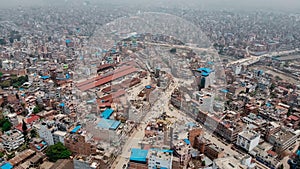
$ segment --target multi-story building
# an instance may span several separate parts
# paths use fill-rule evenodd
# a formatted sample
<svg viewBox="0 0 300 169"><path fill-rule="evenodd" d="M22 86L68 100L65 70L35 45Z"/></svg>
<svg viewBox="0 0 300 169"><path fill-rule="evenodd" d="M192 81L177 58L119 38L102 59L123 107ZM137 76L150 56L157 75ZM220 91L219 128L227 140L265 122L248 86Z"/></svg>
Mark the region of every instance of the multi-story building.
<svg viewBox="0 0 300 169"><path fill-rule="evenodd" d="M36 127L38 132L39 136L43 139L49 144L47 145L54 145L54 142L52 133L52 129L48 127L46 123L42 123L42 124Z"/></svg>
<svg viewBox="0 0 300 169"><path fill-rule="evenodd" d="M277 152L278 153L280 153L285 150L289 148L296 143L297 138L297 134L293 133L293 132L282 129L279 132L275 133L270 136L268 141L272 144L273 144L274 148Z"/></svg>
<svg viewBox="0 0 300 169"><path fill-rule="evenodd" d="M248 152L252 151L253 149L254 148L259 144L260 136L259 134L253 131L244 131L240 133L238 134L240 135L238 135L236 144L244 149Z"/></svg>
<svg viewBox="0 0 300 169"><path fill-rule="evenodd" d="M215 159L213 162L213 164L212 168L215 169L232 169L234 168L247 169L247 166L240 163L240 161L231 156L230 157L222 158Z"/></svg>
<svg viewBox="0 0 300 169"><path fill-rule="evenodd" d="M222 120L209 113L200 111L199 112L197 120L201 123L205 125L207 127L212 130L217 134L221 136L227 140L231 142L235 142L237 138L238 134L238 133L242 131L242 126L240 123L226 120Z"/></svg>
<svg viewBox="0 0 300 169"><path fill-rule="evenodd" d="M91 155L96 153L96 146L90 142L86 142L85 137L84 135L76 134L71 134L65 137L67 138L64 139L64 143L66 147L74 153L81 155Z"/></svg>
<svg viewBox="0 0 300 169"><path fill-rule="evenodd" d="M148 169L159 168L172 169L172 163L173 155L173 151L169 150L163 150L151 149L148 153Z"/></svg>
<svg viewBox="0 0 300 169"><path fill-rule="evenodd" d="M190 130L189 129L188 138L190 142L192 147L195 147L196 143L194 142L198 139L196 138L204 134L204 130L203 132L202 128L194 128Z"/></svg>
<svg viewBox="0 0 300 169"><path fill-rule="evenodd" d="M55 131L53 134L53 140L55 145L56 143L60 142L64 144L64 139L67 134L66 132L62 131Z"/></svg>
<svg viewBox="0 0 300 169"><path fill-rule="evenodd" d="M5 149L9 151L15 150L21 146L25 141L24 139L24 135L18 130L12 130L5 132L1 137L2 144Z"/></svg>
<svg viewBox="0 0 300 169"><path fill-rule="evenodd" d="M275 133L279 132L280 130L280 125L274 122L270 122L270 124L269 122L265 130L265 139L268 140L269 140L269 137Z"/></svg>
<svg viewBox="0 0 300 169"><path fill-rule="evenodd" d="M211 159L213 159L222 158L224 155L224 149L221 148L214 144L209 144L205 146L205 149L204 154Z"/></svg>
<svg viewBox="0 0 300 169"><path fill-rule="evenodd" d="M99 167L100 165L99 161L95 160L92 158L88 156L76 156L73 160L74 165L74 169L95 169Z"/></svg>
<svg viewBox="0 0 300 169"><path fill-rule="evenodd" d="M173 147L174 152L174 156L178 157L180 160L180 164L184 166L186 166L189 162L191 158L190 149L191 151L191 145L183 140L179 140L179 142L175 143Z"/></svg>

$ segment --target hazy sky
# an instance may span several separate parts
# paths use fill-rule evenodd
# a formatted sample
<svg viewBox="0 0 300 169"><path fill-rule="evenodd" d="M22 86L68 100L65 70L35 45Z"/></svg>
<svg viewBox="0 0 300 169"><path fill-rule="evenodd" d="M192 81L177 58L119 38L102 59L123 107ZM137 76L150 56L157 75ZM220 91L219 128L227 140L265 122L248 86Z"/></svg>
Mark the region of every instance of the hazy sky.
<svg viewBox="0 0 300 169"><path fill-rule="evenodd" d="M295 12L300 11L300 0L86 0L92 3L116 3L127 4L131 5L136 4L141 5L146 4L151 6L153 5L157 6L170 7L178 6L183 7L188 6L186 7L207 8L223 8L246 9L268 9L286 11L291 11ZM25 6L36 6L54 4L65 4L66 2L71 3L77 3L82 4L85 0L0 0L0 7L12 7L20 5Z"/></svg>

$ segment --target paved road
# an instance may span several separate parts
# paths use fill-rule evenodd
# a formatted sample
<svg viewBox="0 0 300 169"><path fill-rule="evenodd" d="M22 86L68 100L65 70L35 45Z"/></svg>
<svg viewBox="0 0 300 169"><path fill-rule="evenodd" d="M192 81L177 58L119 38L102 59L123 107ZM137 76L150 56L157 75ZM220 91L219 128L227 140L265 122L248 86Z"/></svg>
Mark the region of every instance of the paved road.
<svg viewBox="0 0 300 169"><path fill-rule="evenodd" d="M265 57L270 57L284 55L292 53L299 52L299 49L297 49L295 50L284 51L278 52L273 52L269 53L259 56L251 56L247 58L245 58L231 62L227 64L227 67L231 65L233 65L239 63L245 65L249 65L257 62L261 59Z"/></svg>
<svg viewBox="0 0 300 169"><path fill-rule="evenodd" d="M128 163L130 156L131 152L131 148L142 148L139 146L139 142L143 140L144 136L144 129L146 128L147 122L149 120L159 116L164 110L164 109L168 104L170 96L173 90L179 85L175 83L176 84L169 85L169 87L166 91L164 95L163 93L160 98L157 99L157 100L151 108L151 109L146 115L144 119L140 124L139 129L135 131L134 132L126 142L124 146L123 145L123 150L121 154L117 158L114 162L111 168L120 169L124 166L123 165Z"/></svg>

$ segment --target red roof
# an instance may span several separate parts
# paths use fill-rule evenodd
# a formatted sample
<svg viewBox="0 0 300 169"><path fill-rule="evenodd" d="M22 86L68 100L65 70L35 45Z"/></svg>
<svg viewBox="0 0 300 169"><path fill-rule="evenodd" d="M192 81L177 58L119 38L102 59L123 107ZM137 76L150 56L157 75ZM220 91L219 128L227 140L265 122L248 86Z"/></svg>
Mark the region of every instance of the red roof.
<svg viewBox="0 0 300 169"><path fill-rule="evenodd" d="M298 121L299 119L297 116L291 115L288 117L289 120Z"/></svg>
<svg viewBox="0 0 300 169"><path fill-rule="evenodd" d="M31 115L30 117L26 119L26 123L29 124L30 124L34 122L39 120L41 118L37 115Z"/></svg>
<svg viewBox="0 0 300 169"><path fill-rule="evenodd" d="M131 69L128 69L118 73L116 73L107 77L101 79L97 81L94 81L94 83L90 83L86 85L80 87L78 88L82 91L85 91L91 89L95 87L100 86L114 80L124 76L128 75L137 71L139 69L133 68L129 68Z"/></svg>
<svg viewBox="0 0 300 169"><path fill-rule="evenodd" d="M100 104L102 100L106 101L107 102L112 102L112 99L117 98L125 94L127 92L124 90L120 90L118 91L113 93L105 96L99 99L98 100L98 104L100 101Z"/></svg>
<svg viewBox="0 0 300 169"><path fill-rule="evenodd" d="M112 72L108 73L104 75L100 75L91 79L87 80L83 82L77 83L76 86L79 87L86 85L88 85L90 83L95 82L106 77L113 75L113 74L121 72L133 67L130 66L124 66Z"/></svg>
<svg viewBox="0 0 300 169"><path fill-rule="evenodd" d="M111 107L111 104L113 103L101 103L101 100L97 100L99 108L100 107Z"/></svg>
<svg viewBox="0 0 300 169"><path fill-rule="evenodd" d="M22 125L22 123L19 123L15 128L20 131L23 132ZM29 128L26 130L29 131L31 129Z"/></svg>
<svg viewBox="0 0 300 169"><path fill-rule="evenodd" d="M277 155L277 153L271 150L268 150L267 153L272 156L273 156L273 157Z"/></svg>

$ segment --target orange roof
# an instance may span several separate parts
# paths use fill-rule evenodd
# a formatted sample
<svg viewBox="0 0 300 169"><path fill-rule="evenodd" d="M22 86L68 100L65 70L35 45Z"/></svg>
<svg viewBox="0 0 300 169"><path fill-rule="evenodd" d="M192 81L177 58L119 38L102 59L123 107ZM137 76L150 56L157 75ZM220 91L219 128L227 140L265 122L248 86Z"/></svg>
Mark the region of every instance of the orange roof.
<svg viewBox="0 0 300 169"><path fill-rule="evenodd" d="M272 156L273 156L273 157L277 155L277 153L271 150L268 150L267 153Z"/></svg>
<svg viewBox="0 0 300 169"><path fill-rule="evenodd" d="M26 119L26 123L29 124L30 124L40 119L41 118L37 115L31 115L30 117Z"/></svg>
<svg viewBox="0 0 300 169"><path fill-rule="evenodd" d="M79 87L86 85L88 85L90 83L95 82L106 77L113 75L113 74L121 72L126 70L132 68L131 66L124 66L114 71L104 75L100 75L91 79L87 80L83 82L77 83L76 86Z"/></svg>
<svg viewBox="0 0 300 169"><path fill-rule="evenodd" d="M289 120L298 121L299 119L297 116L291 115L288 117Z"/></svg>
<svg viewBox="0 0 300 169"><path fill-rule="evenodd" d="M120 90L118 91L113 93L105 96L101 98L98 99L98 104L100 101L100 104L102 100L106 101L107 102L112 102L112 99L117 98L125 94L127 92L124 90Z"/></svg>
<svg viewBox="0 0 300 169"><path fill-rule="evenodd" d="M114 80L124 76L128 75L132 73L137 72L138 69L136 68L132 68L125 70L121 72L117 73L114 74L101 79L97 81L94 81L94 83L90 83L86 85L84 85L78 88L82 91L85 91L91 89L95 87L100 86Z"/></svg>

